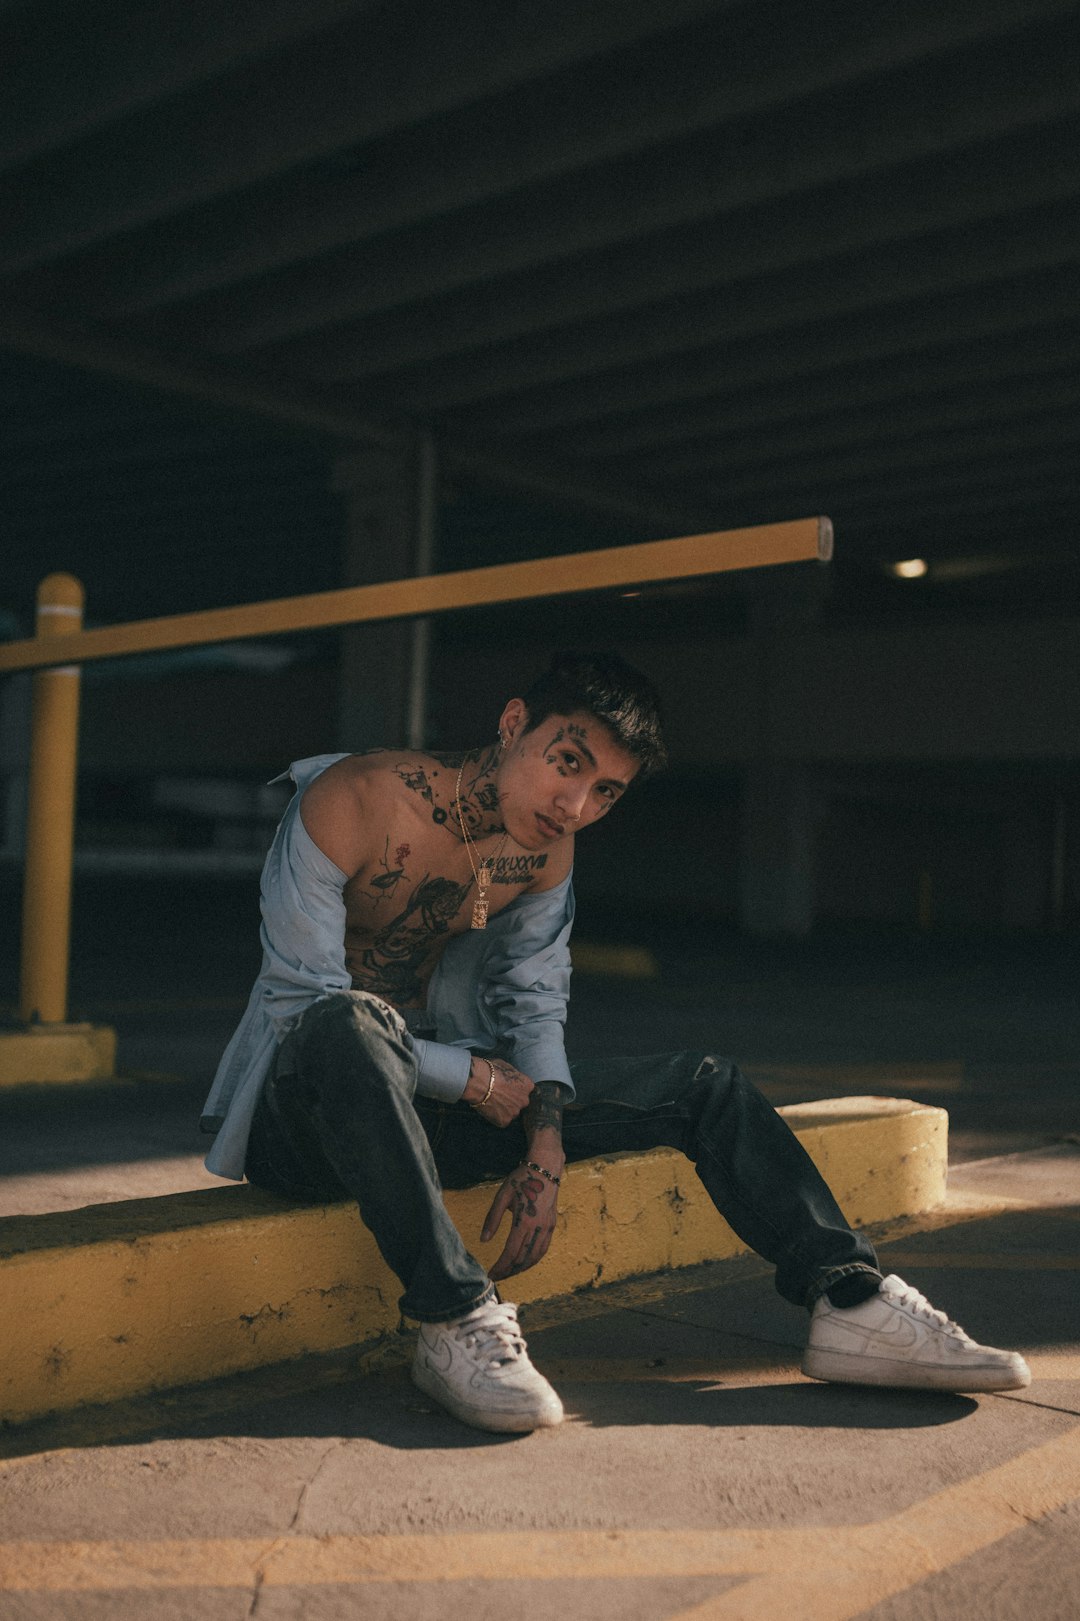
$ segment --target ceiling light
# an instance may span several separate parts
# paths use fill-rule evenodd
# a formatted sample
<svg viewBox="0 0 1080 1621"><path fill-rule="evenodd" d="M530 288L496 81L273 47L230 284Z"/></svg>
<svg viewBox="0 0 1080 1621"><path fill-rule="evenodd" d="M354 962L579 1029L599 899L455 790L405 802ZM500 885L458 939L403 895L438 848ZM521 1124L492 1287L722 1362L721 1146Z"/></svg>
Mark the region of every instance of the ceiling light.
<svg viewBox="0 0 1080 1621"><path fill-rule="evenodd" d="M924 559L914 558L893 563L888 565L889 570L895 577L903 579L913 579L925 576L928 572L928 564Z"/></svg>

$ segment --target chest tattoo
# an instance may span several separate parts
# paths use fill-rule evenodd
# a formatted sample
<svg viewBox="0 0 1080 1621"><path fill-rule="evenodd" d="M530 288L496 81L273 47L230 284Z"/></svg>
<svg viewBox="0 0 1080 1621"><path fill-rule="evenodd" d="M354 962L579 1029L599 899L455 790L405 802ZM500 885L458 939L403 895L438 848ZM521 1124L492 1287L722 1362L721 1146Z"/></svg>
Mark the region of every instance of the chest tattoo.
<svg viewBox="0 0 1080 1621"><path fill-rule="evenodd" d="M415 885L405 908L383 926L359 955L360 973L353 976L366 988L377 988L392 1001L407 1005L422 996L425 980L424 970L435 942L449 932L471 886L471 881L463 884L448 878L427 874Z"/></svg>
<svg viewBox="0 0 1080 1621"><path fill-rule="evenodd" d="M384 847L384 851L379 863L382 870L369 880L369 888L375 892L374 904L378 906L388 898L392 899L398 886L405 876L404 863L410 852L410 846L406 843L400 844L395 851L393 863L389 861L389 836L387 836Z"/></svg>

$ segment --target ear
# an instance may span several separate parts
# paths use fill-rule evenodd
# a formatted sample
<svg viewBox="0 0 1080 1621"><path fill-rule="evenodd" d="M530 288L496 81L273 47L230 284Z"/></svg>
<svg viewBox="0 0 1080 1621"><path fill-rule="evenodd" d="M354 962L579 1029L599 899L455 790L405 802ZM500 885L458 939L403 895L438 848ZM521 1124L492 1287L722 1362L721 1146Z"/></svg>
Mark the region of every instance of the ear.
<svg viewBox="0 0 1080 1621"><path fill-rule="evenodd" d="M527 724L528 712L523 700L519 698L513 698L506 705L499 722L499 735L506 739L508 748L515 737Z"/></svg>

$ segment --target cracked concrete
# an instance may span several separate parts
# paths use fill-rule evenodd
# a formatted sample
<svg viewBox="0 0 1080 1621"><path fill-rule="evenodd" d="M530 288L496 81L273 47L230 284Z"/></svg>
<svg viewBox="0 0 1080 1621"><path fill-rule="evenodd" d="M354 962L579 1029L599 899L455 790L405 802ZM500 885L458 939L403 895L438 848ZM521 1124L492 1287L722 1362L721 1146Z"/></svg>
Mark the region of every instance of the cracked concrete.
<svg viewBox="0 0 1080 1621"><path fill-rule="evenodd" d="M531 1352L562 1392L569 1417L560 1429L523 1437L486 1435L457 1424L417 1391L400 1363L358 1379L349 1362L267 1372L0 1436L0 1614L15 1621L320 1621L496 1621L510 1611L556 1610L571 1621L646 1621L706 1614L715 1621L773 1621L781 1615L830 1621L932 1621L944 1614L980 1621L1073 1621L1080 1578L1080 1345L1074 1308L1080 1152L1073 1149L967 1169L957 1206L926 1223L896 1224L881 1255L983 1339L1020 1346L1033 1364L1030 1390L982 1398L818 1385L797 1373L806 1317L776 1297L765 1265L751 1257L599 1291L587 1301L524 1311Z"/></svg>

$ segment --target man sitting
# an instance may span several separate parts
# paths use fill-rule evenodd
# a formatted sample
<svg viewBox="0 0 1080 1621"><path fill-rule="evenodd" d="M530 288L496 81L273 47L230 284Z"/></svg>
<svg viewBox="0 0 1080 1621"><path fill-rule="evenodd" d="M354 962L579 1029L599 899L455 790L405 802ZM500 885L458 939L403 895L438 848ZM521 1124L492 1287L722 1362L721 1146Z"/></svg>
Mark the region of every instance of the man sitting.
<svg viewBox="0 0 1080 1621"><path fill-rule="evenodd" d="M569 1065L564 1051L575 836L609 813L630 787L666 762L656 699L646 679L614 655L562 656L525 694L504 705L495 743L450 755L401 750L315 757L290 768L297 791L278 829L261 881L264 963L243 1020L221 1060L203 1120L217 1135L207 1168L303 1200L353 1199L403 1288L400 1310L420 1324L413 1376L419 1386L463 1421L485 1429L523 1431L560 1422L560 1398L530 1361L513 1305L501 1299L496 1284L540 1262L554 1234L560 1180L566 1161L666 1145L686 1153L723 1218L746 1243L775 1265L778 1292L812 1312L803 1372L823 1380L972 1392L1025 1387L1031 1377L1020 1355L978 1345L899 1278L881 1276L872 1244L850 1228L814 1165L782 1119L730 1060L705 1052L603 1057ZM490 1240L509 1215L509 1234L490 1273L469 1253L446 1211L441 1189L501 1178L480 1237Z"/></svg>

